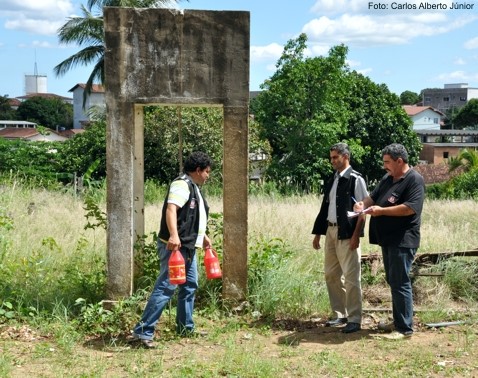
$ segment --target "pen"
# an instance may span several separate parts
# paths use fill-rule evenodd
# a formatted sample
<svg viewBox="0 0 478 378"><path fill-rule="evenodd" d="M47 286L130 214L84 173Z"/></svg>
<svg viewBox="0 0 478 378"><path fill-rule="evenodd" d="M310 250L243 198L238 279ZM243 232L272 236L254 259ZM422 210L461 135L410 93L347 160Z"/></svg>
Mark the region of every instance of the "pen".
<svg viewBox="0 0 478 378"><path fill-rule="evenodd" d="M352 195L351 198L356 204L357 202L357 201Z"/></svg>

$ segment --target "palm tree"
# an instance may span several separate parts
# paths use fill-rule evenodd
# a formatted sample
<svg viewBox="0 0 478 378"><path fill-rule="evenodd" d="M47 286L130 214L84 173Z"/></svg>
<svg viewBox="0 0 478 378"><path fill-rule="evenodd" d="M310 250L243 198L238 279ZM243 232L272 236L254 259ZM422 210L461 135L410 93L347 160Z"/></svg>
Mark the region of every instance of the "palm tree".
<svg viewBox="0 0 478 378"><path fill-rule="evenodd" d="M448 163L450 172L462 166L464 172L468 172L473 169L478 168L478 151L474 150L463 149L456 158L450 158Z"/></svg>
<svg viewBox="0 0 478 378"><path fill-rule="evenodd" d="M104 34L103 15L102 10L104 6L114 6L144 8L155 7L164 7L175 4L180 0L88 0L86 8L83 4L81 8L83 15L82 17L72 17L58 30L59 42L66 45L74 43L83 48L54 67L54 72L57 77L63 76L66 73L78 65L88 65L95 62L93 69L86 83L84 92L83 105L85 105L87 96L91 94L92 87L95 82L103 85L105 76L104 69Z"/></svg>

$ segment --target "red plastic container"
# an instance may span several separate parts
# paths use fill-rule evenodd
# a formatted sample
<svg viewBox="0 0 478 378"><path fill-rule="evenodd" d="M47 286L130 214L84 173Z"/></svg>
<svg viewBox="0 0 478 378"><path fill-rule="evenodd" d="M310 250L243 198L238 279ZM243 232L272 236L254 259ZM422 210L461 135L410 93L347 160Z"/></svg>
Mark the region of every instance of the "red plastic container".
<svg viewBox="0 0 478 378"><path fill-rule="evenodd" d="M176 250L177 251L173 251L170 257L168 265L169 269L169 277L170 283L178 285L180 284L184 284L186 281L185 262L183 257L180 251Z"/></svg>
<svg viewBox="0 0 478 378"><path fill-rule="evenodd" d="M206 274L206 278L209 279L221 278L222 277L222 273L217 253L214 249L208 247L205 251L204 263Z"/></svg>

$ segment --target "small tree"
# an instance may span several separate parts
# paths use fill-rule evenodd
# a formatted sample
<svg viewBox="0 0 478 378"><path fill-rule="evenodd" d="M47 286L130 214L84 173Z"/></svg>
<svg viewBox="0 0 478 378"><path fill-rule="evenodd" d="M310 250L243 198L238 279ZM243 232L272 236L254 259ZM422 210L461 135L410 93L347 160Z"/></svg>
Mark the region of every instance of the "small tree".
<svg viewBox="0 0 478 378"><path fill-rule="evenodd" d="M10 104L10 100L7 95L3 96L0 96L0 119L3 120L14 120L16 117L16 111L12 108Z"/></svg>
<svg viewBox="0 0 478 378"><path fill-rule="evenodd" d="M460 109L455 114L452 120L453 124L456 129L465 129L463 128L472 129L478 129L478 99L471 99L465 106Z"/></svg>
<svg viewBox="0 0 478 378"><path fill-rule="evenodd" d="M73 122L73 106L64 102L59 98L47 98L39 96L34 96L21 103L17 110L17 114L20 119L36 123L54 130L59 126L67 129L72 128Z"/></svg>
<svg viewBox="0 0 478 378"><path fill-rule="evenodd" d="M420 100L420 95L416 93L408 90L403 92L400 95L400 104L403 105L412 105L417 104Z"/></svg>

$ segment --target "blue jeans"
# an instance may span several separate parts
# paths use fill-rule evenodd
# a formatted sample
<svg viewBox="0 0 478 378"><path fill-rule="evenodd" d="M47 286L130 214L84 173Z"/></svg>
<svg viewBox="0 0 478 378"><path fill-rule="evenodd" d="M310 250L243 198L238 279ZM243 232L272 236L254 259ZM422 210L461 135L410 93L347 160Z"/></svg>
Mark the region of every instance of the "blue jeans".
<svg viewBox="0 0 478 378"><path fill-rule="evenodd" d="M158 252L160 260L160 272L151 295L145 308L141 319L133 330L133 336L137 338L149 340L153 339L155 327L165 307L173 295L178 285L171 284L169 280L168 263L172 251L166 250L166 245L163 241L158 241ZM195 294L198 287L198 275L196 254L196 250L188 250L181 248L181 253L185 261L186 275L186 282L179 286L177 303L176 330L180 335L194 331L194 324L192 315L194 306Z"/></svg>
<svg viewBox="0 0 478 378"><path fill-rule="evenodd" d="M393 317L396 330L405 334L409 334L413 332L413 297L411 280L409 275L414 258L417 249L409 248L403 248L395 246L382 246L382 252L386 277L387 282L391 288L392 300Z"/></svg>

